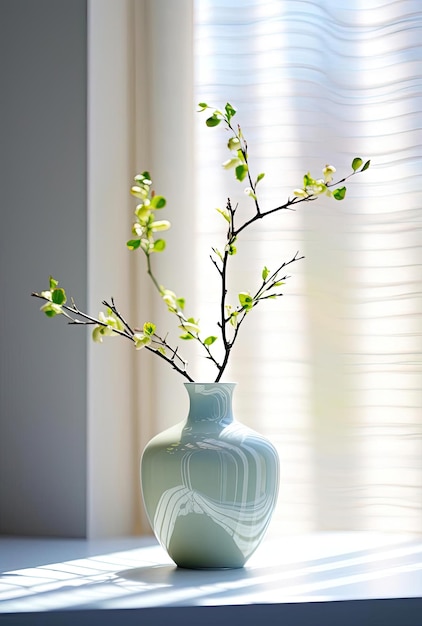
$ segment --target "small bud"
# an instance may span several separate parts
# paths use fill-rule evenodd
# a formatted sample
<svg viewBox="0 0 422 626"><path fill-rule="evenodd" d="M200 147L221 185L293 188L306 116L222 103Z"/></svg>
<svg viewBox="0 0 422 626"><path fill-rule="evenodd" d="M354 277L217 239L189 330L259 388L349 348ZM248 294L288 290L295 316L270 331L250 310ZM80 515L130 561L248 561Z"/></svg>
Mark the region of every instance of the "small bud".
<svg viewBox="0 0 422 626"><path fill-rule="evenodd" d="M164 231L169 229L171 225L169 221L167 220L159 220L152 223L151 228L154 231Z"/></svg>
<svg viewBox="0 0 422 626"><path fill-rule="evenodd" d="M111 314L107 316L102 312L100 312L98 318L99 321L103 324L101 327L102 331L102 335L111 336L116 334L113 330L118 330L120 331L125 330L123 324L119 318Z"/></svg>
<svg viewBox="0 0 422 626"><path fill-rule="evenodd" d="M333 178L333 174L336 172L336 168L334 166L330 165L327 164L323 170L324 181L327 183L327 182L331 182Z"/></svg>
<svg viewBox="0 0 422 626"><path fill-rule="evenodd" d="M162 296L163 300L166 304L171 313L177 310L177 297L175 293L169 290L163 290L162 292Z"/></svg>
<svg viewBox="0 0 422 626"><path fill-rule="evenodd" d="M142 333L136 333L133 335L133 339L135 344L135 350L139 350L148 345L151 344L151 337Z"/></svg>
<svg viewBox="0 0 422 626"><path fill-rule="evenodd" d="M62 309L61 305L52 302L48 302L39 309L44 312L48 317L54 317L54 316L62 313Z"/></svg>
<svg viewBox="0 0 422 626"><path fill-rule="evenodd" d="M148 217L151 211L150 212L149 204L143 203L137 205L135 211L136 216L140 219L144 219Z"/></svg>
<svg viewBox="0 0 422 626"><path fill-rule="evenodd" d="M178 327L182 330L193 335L198 335L200 331L200 330L199 326L195 323L193 322L187 321Z"/></svg>
<svg viewBox="0 0 422 626"><path fill-rule="evenodd" d="M317 195L324 193L326 189L326 185L323 179L319 179L315 181L315 185L313 187L313 193Z"/></svg>
<svg viewBox="0 0 422 626"><path fill-rule="evenodd" d="M143 187L136 185L132 186L130 191L132 195L140 199L144 200L146 199L148 195L148 190Z"/></svg>
<svg viewBox="0 0 422 626"><path fill-rule="evenodd" d="M258 198L251 187L247 187L244 189L244 193L250 197L255 200Z"/></svg>
<svg viewBox="0 0 422 626"><path fill-rule="evenodd" d="M241 161L237 158L232 158L227 160L222 164L222 165L224 169L230 169L236 167L240 162Z"/></svg>
<svg viewBox="0 0 422 626"><path fill-rule="evenodd" d="M101 326L95 326L92 333L92 338L94 342L98 343L102 343L103 341L103 331L102 333L103 327Z"/></svg>
<svg viewBox="0 0 422 626"><path fill-rule="evenodd" d="M137 222L133 224L132 230L132 234L137 235L135 236L141 237L144 232L145 229L144 228L139 222Z"/></svg>
<svg viewBox="0 0 422 626"><path fill-rule="evenodd" d="M240 149L241 148L241 144L239 139L236 137L231 137L228 141L227 147L228 145L229 150L234 151L236 151Z"/></svg>

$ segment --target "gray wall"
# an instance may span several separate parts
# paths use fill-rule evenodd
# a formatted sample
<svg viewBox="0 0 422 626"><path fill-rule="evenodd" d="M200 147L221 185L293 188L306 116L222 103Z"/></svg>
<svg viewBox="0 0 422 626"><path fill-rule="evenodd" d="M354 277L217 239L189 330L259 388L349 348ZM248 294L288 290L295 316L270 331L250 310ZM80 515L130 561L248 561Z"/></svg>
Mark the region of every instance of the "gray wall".
<svg viewBox="0 0 422 626"><path fill-rule="evenodd" d="M30 297L31 292L46 289L50 272L85 306L87 289L87 242L86 183L87 13L86 0L0 0L0 199L1 203L0 252L1 307L0 332L0 533L75 536L84 536L86 532L86 333L65 324L62 318L47 319L39 310L40 301Z"/></svg>

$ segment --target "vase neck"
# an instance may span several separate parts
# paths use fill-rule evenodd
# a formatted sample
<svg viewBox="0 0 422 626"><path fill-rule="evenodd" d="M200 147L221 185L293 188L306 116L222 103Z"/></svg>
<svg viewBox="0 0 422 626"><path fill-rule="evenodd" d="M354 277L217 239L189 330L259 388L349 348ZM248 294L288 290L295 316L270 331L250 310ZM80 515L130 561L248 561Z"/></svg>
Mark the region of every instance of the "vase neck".
<svg viewBox="0 0 422 626"><path fill-rule="evenodd" d="M197 424L227 424L233 421L232 406L232 397L235 383L184 383L189 395L190 404L188 418L188 424L192 425Z"/></svg>

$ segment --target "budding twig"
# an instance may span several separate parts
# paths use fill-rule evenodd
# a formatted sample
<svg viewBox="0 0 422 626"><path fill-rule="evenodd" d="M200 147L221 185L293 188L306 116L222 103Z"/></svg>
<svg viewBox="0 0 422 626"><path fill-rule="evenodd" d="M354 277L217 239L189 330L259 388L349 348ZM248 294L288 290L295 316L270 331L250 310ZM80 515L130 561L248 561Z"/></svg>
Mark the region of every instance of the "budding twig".
<svg viewBox="0 0 422 626"><path fill-rule="evenodd" d="M297 252L290 260L282 262L276 270L271 272L266 266L262 271L260 285L253 295L249 292L238 293L239 303L234 307L228 305L228 272L231 257L236 254L238 237L256 222L278 212L286 210L295 211L297 205L314 201L323 193L331 195L337 200L343 200L347 188L338 186L357 173L367 170L371 162L357 157L352 162L352 173L332 183L335 168L327 164L323 170L324 178L316 180L308 173L303 176L303 188L294 190L294 195L278 206L268 209L261 209L256 187L264 176L263 172L254 179L250 170L248 156L248 144L239 125L236 130L231 121L237 110L227 102L223 112L203 103L199 105L202 111L211 109L212 113L206 122L211 128L223 122L232 135L227 144L233 156L223 165L227 168L234 167L236 179L241 182L245 180L250 184L244 191L253 199L255 211L251 217L239 221L238 204L233 208L229 197L224 211L219 210L228 224L225 236L225 244L221 251L213 247L209 258L220 276L220 299L217 323L222 345L222 358L216 358L213 346L217 338L213 334L203 339L197 320L184 314L185 301L161 285L153 269L152 253L164 251L166 241L155 236L170 227L168 220L155 220L155 210L163 208L167 202L164 197L156 195L153 189L150 175L147 171L137 175L131 193L140 201L135 210L136 219L132 231L134 238L126 243L130 250L141 249L145 255L147 274L169 312L175 315L184 334L179 337L196 341L217 370L215 382L220 380L229 362L229 358L247 314L264 300L279 298L284 294L274 290L285 282L289 276L279 277L280 272L286 267L304 258ZM62 313L71 325L94 326L93 339L101 342L105 335L119 335L131 340L137 349L144 347L167 363L187 380L193 383L193 379L188 370L188 363L179 353L179 346L173 347L167 339L168 334L161 338L152 322L146 322L141 330L134 329L118 309L113 298L102 302L107 309L107 315L101 312L98 319L80 310L72 298L71 305L66 304L66 294L55 279L50 276L50 290L31 294L47 303L41 308L50 318Z"/></svg>

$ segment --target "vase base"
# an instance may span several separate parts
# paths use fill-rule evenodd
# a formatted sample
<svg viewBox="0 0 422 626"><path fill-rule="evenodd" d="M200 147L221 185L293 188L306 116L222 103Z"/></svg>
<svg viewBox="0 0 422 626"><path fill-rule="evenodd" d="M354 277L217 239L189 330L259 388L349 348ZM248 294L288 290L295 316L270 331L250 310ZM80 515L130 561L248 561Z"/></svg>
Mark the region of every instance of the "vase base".
<svg viewBox="0 0 422 626"><path fill-rule="evenodd" d="M203 566L205 567L195 566L184 566L176 564L178 569L184 570L188 570L211 571L226 571L231 570L240 569L244 568L244 565L232 566L211 567Z"/></svg>
<svg viewBox="0 0 422 626"><path fill-rule="evenodd" d="M178 567L185 569L238 569L244 566L246 559L230 535L207 515L189 514L180 518L176 522L168 550L169 554Z"/></svg>

